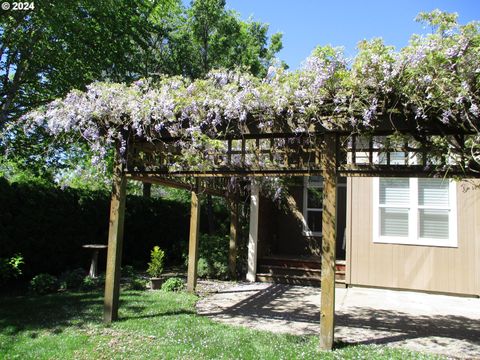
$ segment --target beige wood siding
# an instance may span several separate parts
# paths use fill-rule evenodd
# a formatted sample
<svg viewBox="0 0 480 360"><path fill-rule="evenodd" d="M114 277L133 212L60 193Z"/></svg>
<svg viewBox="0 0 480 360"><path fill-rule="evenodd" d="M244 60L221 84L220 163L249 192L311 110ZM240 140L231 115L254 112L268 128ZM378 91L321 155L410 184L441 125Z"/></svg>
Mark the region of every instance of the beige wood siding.
<svg viewBox="0 0 480 360"><path fill-rule="evenodd" d="M457 208L458 248L447 248L427 246L388 244L373 243L372 239L373 207L373 182L371 178L350 178L348 182L347 241L347 282L354 285L376 286L475 295L480 295L480 189L474 189L469 182L457 183Z"/></svg>

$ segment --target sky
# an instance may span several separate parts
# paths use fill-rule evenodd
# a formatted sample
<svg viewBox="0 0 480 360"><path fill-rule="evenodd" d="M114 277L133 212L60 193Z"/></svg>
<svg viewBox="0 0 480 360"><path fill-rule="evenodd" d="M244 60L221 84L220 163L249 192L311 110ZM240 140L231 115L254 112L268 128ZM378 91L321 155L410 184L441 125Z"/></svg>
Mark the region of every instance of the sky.
<svg viewBox="0 0 480 360"><path fill-rule="evenodd" d="M279 31L283 33L283 48L277 57L286 62L292 70L298 68L305 59L317 45L326 45L341 46L345 48L345 56L354 57L356 53L356 45L360 40L382 37L386 44L395 46L397 50L407 45L410 37L413 33L426 33L430 29L424 29L423 25L415 22L414 19L419 12L437 9L449 12L457 12L459 16L459 23L464 24L474 20L480 21L480 0L365 0L227 0L227 8L238 12L242 20L246 20L251 16L254 20L269 24L269 35Z"/></svg>

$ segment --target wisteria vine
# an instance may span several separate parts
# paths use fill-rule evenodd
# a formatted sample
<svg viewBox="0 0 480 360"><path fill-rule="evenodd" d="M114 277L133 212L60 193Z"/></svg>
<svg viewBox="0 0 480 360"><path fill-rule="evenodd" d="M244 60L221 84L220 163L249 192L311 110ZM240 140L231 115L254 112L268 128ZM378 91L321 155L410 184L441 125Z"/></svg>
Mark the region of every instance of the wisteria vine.
<svg viewBox="0 0 480 360"><path fill-rule="evenodd" d="M463 151L463 156L480 164L480 100L479 96L480 74L480 41L479 22L458 25L455 15L435 11L418 17L438 28L435 32L424 36L414 35L408 46L398 51L378 39L360 42L357 56L350 60L345 58L341 49L328 46L316 48L300 70L291 72L271 67L265 79L259 79L239 71L214 70L204 79L192 81L181 77L165 77L160 81L139 80L129 85L114 83L93 83L84 91L72 91L68 95L30 113L23 117L26 132L35 131L40 127L57 136L63 134L76 134L88 141L100 160L107 155L106 149L116 141L124 152L126 144L125 132L148 141L170 137L178 139L185 157L191 156L197 162L199 152L215 145L215 140L229 134L241 134L252 131L305 133L314 130L325 129L357 132L374 130L392 116L403 117L406 126L421 133L432 128L441 130L446 128L472 132L473 136L468 139L467 148L459 149L444 143L445 151Z"/></svg>

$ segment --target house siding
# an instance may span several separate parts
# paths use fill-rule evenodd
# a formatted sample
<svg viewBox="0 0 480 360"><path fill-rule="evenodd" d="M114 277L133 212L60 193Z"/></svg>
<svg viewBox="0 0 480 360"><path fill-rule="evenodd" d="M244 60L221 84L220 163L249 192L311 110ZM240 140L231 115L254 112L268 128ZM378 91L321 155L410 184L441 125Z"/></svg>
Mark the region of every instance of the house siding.
<svg viewBox="0 0 480 360"><path fill-rule="evenodd" d="M452 248L425 246L372 243L373 233L372 229L373 219L373 182L371 178L349 178L347 185L348 210L347 215L347 283L354 285L372 286L474 295L480 295L480 226L480 189L474 189L470 182L462 182L457 184L457 217L458 247Z"/></svg>

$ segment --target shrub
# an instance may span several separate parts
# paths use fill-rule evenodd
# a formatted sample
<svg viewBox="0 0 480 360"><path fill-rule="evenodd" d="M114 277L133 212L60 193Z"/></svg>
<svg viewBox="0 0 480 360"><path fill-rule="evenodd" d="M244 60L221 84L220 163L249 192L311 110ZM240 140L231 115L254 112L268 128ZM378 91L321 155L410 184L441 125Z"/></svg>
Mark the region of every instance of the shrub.
<svg viewBox="0 0 480 360"><path fill-rule="evenodd" d="M164 252L159 246L154 246L153 250L151 252L151 261L148 265L147 273L153 278L158 277L162 274L164 266L165 253Z"/></svg>
<svg viewBox="0 0 480 360"><path fill-rule="evenodd" d="M136 275L135 269L130 265L124 265L126 266L122 267L121 272L122 277L130 278L134 278Z"/></svg>
<svg viewBox="0 0 480 360"><path fill-rule="evenodd" d="M52 293L57 291L59 287L58 281L56 277L49 274L39 274L33 278L30 282L30 289L33 293L41 295L49 293Z"/></svg>
<svg viewBox="0 0 480 360"><path fill-rule="evenodd" d="M95 289L98 285L98 280L89 276L85 276L87 277L84 277L82 283L82 287L81 285L82 290L91 290Z"/></svg>
<svg viewBox="0 0 480 360"><path fill-rule="evenodd" d="M92 290L104 286L105 280L104 274L96 278L93 278L89 276L85 276L83 279L81 287L82 290Z"/></svg>
<svg viewBox="0 0 480 360"><path fill-rule="evenodd" d="M199 277L225 279L228 275L228 240L226 236L218 235L201 234L199 248L199 257L197 265L197 272Z"/></svg>
<svg viewBox="0 0 480 360"><path fill-rule="evenodd" d="M181 278L175 277L174 277L167 279L162 285L161 290L169 292L180 291L184 289L184 282Z"/></svg>
<svg viewBox="0 0 480 360"><path fill-rule="evenodd" d="M203 257L199 257L197 264L197 273L198 277L203 278L207 278L212 277L213 274L208 264L208 261ZM188 262L188 257L187 259L187 264Z"/></svg>
<svg viewBox="0 0 480 360"><path fill-rule="evenodd" d="M85 270L81 268L77 268L77 269L64 273L60 278L61 287L67 289L67 290L78 289L82 287L86 274Z"/></svg>
<svg viewBox="0 0 480 360"><path fill-rule="evenodd" d="M147 281L143 279L139 278L134 278L129 282L128 287L131 290L145 290L147 285Z"/></svg>
<svg viewBox="0 0 480 360"><path fill-rule="evenodd" d="M22 274L20 267L24 263L22 255L17 254L9 258L0 258L0 284L2 284L8 280Z"/></svg>

